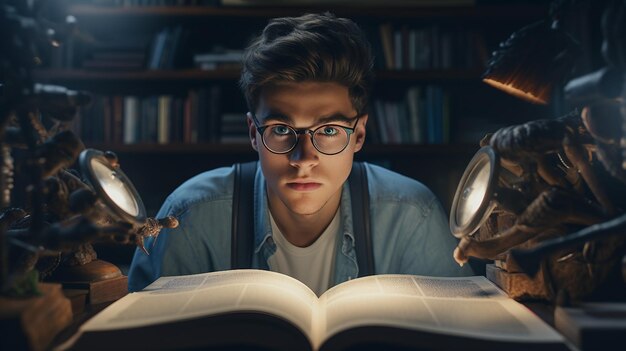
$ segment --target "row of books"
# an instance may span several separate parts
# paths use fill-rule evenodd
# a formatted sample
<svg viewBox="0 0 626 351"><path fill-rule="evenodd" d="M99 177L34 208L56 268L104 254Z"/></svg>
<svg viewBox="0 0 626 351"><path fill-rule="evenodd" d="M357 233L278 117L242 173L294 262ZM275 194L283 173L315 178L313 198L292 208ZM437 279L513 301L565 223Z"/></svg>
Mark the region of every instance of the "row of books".
<svg viewBox="0 0 626 351"><path fill-rule="evenodd" d="M85 142L119 144L150 143L246 143L248 139L248 131L244 112L229 113L221 111L220 104L222 93L220 86L215 85L205 89L190 90L186 96L163 95L143 97L131 96L94 96L92 103L80 109L78 118L74 120L72 128ZM375 99L372 104L368 126L368 139L375 143L391 144L410 143L442 144L450 142L450 97L440 86L427 85L411 87L402 100Z"/></svg>
<svg viewBox="0 0 626 351"><path fill-rule="evenodd" d="M244 112L233 114L222 114L220 101L222 93L220 86L215 85L204 89L190 90L186 96L163 95L143 97L131 96L94 96L90 104L80 109L78 117L74 120L72 128L85 142L119 144L150 143L172 143L225 142L231 140L242 141L247 134Z"/></svg>
<svg viewBox="0 0 626 351"><path fill-rule="evenodd" d="M378 35L371 33L376 64L378 69L399 70L460 69L473 69L484 66L489 57L483 35L477 31L455 31L443 30L437 26L426 28L410 28L406 26L394 28L389 22L378 26ZM216 49L210 52L197 54L192 57L196 68L208 70L229 67L239 67L243 56L243 50Z"/></svg>
<svg viewBox="0 0 626 351"><path fill-rule="evenodd" d="M489 57L489 55L483 34L476 30L454 30L444 29L438 26L415 28L411 28L407 25L395 26L390 23L385 23L378 26L379 38L373 41L373 47L377 63L377 67L381 69L400 70L453 69L472 69L484 66Z"/></svg>
<svg viewBox="0 0 626 351"><path fill-rule="evenodd" d="M114 40L101 40L94 38L87 40L78 39L71 37L67 38L60 47L51 47L47 59L49 68L75 69L80 68L89 71L121 71L142 70L146 68L148 63L151 59L152 51L151 41L149 37L137 33L133 33L128 35L119 37Z"/></svg>
<svg viewBox="0 0 626 351"><path fill-rule="evenodd" d="M137 6L217 6L221 4L221 0L90 0L89 3L100 6L114 6L118 7ZM79 0L84 4L85 0Z"/></svg>
<svg viewBox="0 0 626 351"><path fill-rule="evenodd" d="M408 89L402 100L395 100L375 99L371 107L368 135L372 135L375 142L386 144L402 144L406 143L429 144L441 144L450 142L450 96L440 86L429 85L425 86L415 86Z"/></svg>
<svg viewBox="0 0 626 351"><path fill-rule="evenodd" d="M220 68L239 68L243 53L241 48L235 49L216 46L210 50L195 48L188 39L193 33L189 29L180 25L164 27L150 36L137 32L111 42L104 39L73 43L71 38L63 47L52 49L50 67L55 68L81 68L89 70L115 70L172 69L193 67L210 70ZM414 27L385 23L378 25L364 28L372 43L377 69L396 70L463 69L472 69L483 67L489 56L483 34L476 30L455 30L438 26L424 27Z"/></svg>
<svg viewBox="0 0 626 351"><path fill-rule="evenodd" d="M291 0L287 1L283 0L90 0L93 4L113 6L212 6L269 6L313 6L326 5L357 6L380 5L380 0ZM461 6L474 5L475 0L387 0L384 5L391 6Z"/></svg>

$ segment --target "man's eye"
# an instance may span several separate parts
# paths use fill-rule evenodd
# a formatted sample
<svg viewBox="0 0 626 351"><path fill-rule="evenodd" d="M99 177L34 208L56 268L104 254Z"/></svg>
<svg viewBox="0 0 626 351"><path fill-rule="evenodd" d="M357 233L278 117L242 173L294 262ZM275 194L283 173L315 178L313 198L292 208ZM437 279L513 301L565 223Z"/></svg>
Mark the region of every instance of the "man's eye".
<svg viewBox="0 0 626 351"><path fill-rule="evenodd" d="M275 134L280 135L286 135L290 133L290 129L288 127L284 126L275 126L272 128L272 132Z"/></svg>
<svg viewBox="0 0 626 351"><path fill-rule="evenodd" d="M324 136L333 136L339 133L338 129L336 127L330 126L325 126L321 128L321 131Z"/></svg>

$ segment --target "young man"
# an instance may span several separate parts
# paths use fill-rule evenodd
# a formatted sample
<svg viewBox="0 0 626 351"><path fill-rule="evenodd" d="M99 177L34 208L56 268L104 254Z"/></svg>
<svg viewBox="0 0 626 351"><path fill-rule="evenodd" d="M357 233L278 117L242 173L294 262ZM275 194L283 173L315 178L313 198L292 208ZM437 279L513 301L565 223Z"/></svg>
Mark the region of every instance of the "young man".
<svg viewBox="0 0 626 351"><path fill-rule="evenodd" d="M254 241L252 267L285 273L302 281L318 294L335 285L359 275L352 218L350 190L346 181L350 173L354 154L362 148L366 133L368 95L372 77L372 58L369 45L362 32L352 21L327 14L310 14L295 18L273 19L246 51L240 83L248 103L247 120L251 144L259 156L259 168L256 173L254 195L248 199L254 202ZM459 267L451 257L457 242L448 230L447 219L436 197L419 182L373 165L366 164L370 204L370 220L375 273L397 273L448 276L472 274L469 266ZM130 290L140 290L160 276L189 274L230 269L231 237L234 167L205 172L186 182L168 197L158 216L173 215L179 219L179 228L163 230L149 256L138 250L132 262L129 277Z"/></svg>

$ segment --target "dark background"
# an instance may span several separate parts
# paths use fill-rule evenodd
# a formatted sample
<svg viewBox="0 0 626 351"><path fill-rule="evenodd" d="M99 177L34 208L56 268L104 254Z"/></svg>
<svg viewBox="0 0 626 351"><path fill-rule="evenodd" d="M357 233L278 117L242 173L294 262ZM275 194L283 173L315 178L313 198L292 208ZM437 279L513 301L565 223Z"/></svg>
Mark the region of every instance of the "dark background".
<svg viewBox="0 0 626 351"><path fill-rule="evenodd" d="M269 18L330 10L339 16L351 18L368 32L374 49L380 44L379 25L389 23L394 28L426 28L434 26L453 33L472 31L481 32L487 56L514 31L535 21L548 19L550 1L476 1L474 6L410 7L379 6L282 7L164 6L116 6L116 1L68 1L68 12L76 17L82 39L75 40L56 62L38 72L39 79L102 95L127 95L146 96L162 94L184 96L189 90L216 85L221 89L220 112L241 113L241 123L245 123L245 102L237 86L237 72L229 70L200 75L192 69L191 58L193 54L205 51L217 45L232 49L240 49L263 28ZM356 155L357 160L372 162L421 181L435 192L448 212L459 180L466 165L479 147L478 142L483 135L505 126L542 118L554 118L568 111L557 92L549 105L533 105L510 96L482 83L480 77L486 65L485 59L473 67L411 70L385 69L383 59L375 50L378 78L371 99L400 99L411 86L438 85L450 96L450 139L442 143L417 143L383 144L372 134L363 150ZM166 196L185 180L203 171L258 158L248 144L222 144L218 142L176 143L159 144L148 142L126 144L95 140L83 135L85 146L117 152L123 169L133 182L142 197L150 216L155 215ZM87 69L83 65L95 43L138 43L148 49L157 32L166 26L183 26L188 35L184 44L177 51L178 58L174 66L157 71L135 70ZM570 78L589 72L602 65L600 50L599 10L606 1L560 1L563 5L561 26L580 42L582 50ZM82 130L101 128L84 112L81 116ZM115 250L126 251L127 258L133 248ZM206 1L210 6L220 2Z"/></svg>

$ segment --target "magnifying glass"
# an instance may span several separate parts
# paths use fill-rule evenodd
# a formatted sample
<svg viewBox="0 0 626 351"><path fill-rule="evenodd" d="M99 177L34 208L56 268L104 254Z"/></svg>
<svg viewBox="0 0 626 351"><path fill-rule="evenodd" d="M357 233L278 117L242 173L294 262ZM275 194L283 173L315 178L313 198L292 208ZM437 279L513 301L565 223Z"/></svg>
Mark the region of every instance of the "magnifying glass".
<svg viewBox="0 0 626 351"><path fill-rule="evenodd" d="M79 157L79 165L83 175L91 186L102 203L104 208L112 216L137 226L145 225L147 217L145 206L137 191L130 180L119 167L113 167L103 152L93 149L87 149L82 151Z"/></svg>
<svg viewBox="0 0 626 351"><path fill-rule="evenodd" d="M503 169L500 164L500 158L494 149L488 145L478 150L466 168L457 188L452 205L450 219L450 229L454 236L458 238L471 235L476 232L498 205L506 211L517 214L521 213L528 206L523 194L519 191L500 186L499 178Z"/></svg>

